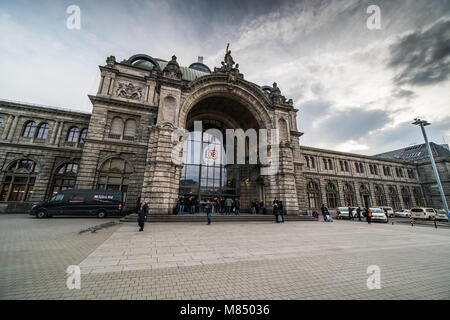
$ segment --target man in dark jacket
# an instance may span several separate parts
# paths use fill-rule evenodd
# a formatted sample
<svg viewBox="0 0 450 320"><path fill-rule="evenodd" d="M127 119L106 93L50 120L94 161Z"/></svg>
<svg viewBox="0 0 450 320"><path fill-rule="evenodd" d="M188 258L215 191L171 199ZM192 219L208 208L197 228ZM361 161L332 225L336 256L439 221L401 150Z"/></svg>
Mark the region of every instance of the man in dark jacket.
<svg viewBox="0 0 450 320"><path fill-rule="evenodd" d="M361 209L359 206L356 211L358 220L361 221Z"/></svg>
<svg viewBox="0 0 450 320"><path fill-rule="evenodd" d="M141 203L141 196L139 196L136 204L136 213L138 214L140 209Z"/></svg>
<svg viewBox="0 0 450 320"><path fill-rule="evenodd" d="M235 215L239 215L240 211L240 200L237 198L236 197L234 202L235 210Z"/></svg>
<svg viewBox="0 0 450 320"><path fill-rule="evenodd" d="M283 202L281 201L279 201L279 213L281 217L281 222L285 223L284 222L284 213Z"/></svg>
<svg viewBox="0 0 450 320"><path fill-rule="evenodd" d="M146 201L144 200L143 200L140 206L139 212L138 215L138 224L140 228L139 230L140 232L143 231L146 218L147 218L148 212L148 206Z"/></svg>

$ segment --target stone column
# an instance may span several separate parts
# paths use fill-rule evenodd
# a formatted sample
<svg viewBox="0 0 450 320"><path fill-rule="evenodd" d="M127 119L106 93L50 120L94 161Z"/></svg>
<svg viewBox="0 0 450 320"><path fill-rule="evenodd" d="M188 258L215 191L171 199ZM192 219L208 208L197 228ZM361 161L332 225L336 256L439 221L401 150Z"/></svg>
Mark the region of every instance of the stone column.
<svg viewBox="0 0 450 320"><path fill-rule="evenodd" d="M15 116L12 126L9 132L7 140L10 141L13 139L14 135L17 125L19 118L19 116Z"/></svg>
<svg viewBox="0 0 450 320"><path fill-rule="evenodd" d="M279 199L283 201L283 207L287 215L288 214L299 214L299 209L298 200L296 187L294 167L293 160L293 152L291 143L287 141L280 142L279 155L279 169L277 177L279 188Z"/></svg>
<svg viewBox="0 0 450 320"><path fill-rule="evenodd" d="M176 204L178 196L179 181L181 172L182 164L172 161L172 151L177 145L172 142L172 134L176 128L170 123L164 122L150 127L150 135L146 168L144 174L144 181L142 191L142 198L148 201L150 209L150 214L171 214L173 208ZM176 151L182 153L182 149Z"/></svg>
<svg viewBox="0 0 450 320"><path fill-rule="evenodd" d="M12 120L14 117L13 115L9 115L8 119L4 127L4 128L1 139L4 140L7 138L8 134L11 124Z"/></svg>
<svg viewBox="0 0 450 320"><path fill-rule="evenodd" d="M58 145L60 144L60 140L62 132L62 130L64 126L64 122L62 121L59 126L58 132L55 140L55 144Z"/></svg>

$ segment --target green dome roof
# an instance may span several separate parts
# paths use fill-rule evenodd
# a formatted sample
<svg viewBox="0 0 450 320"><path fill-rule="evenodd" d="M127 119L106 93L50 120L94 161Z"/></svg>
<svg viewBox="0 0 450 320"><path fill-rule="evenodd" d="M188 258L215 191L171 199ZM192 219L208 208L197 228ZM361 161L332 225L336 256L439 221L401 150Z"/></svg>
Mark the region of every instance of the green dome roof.
<svg viewBox="0 0 450 320"><path fill-rule="evenodd" d="M210 74L208 73L186 67L180 66L180 69L182 73L182 80L188 81L192 81L198 78ZM146 60L138 60L131 64L136 67L144 69L151 70L155 67L152 63ZM164 60L160 59L154 59L158 64L161 70L164 70L168 62Z"/></svg>

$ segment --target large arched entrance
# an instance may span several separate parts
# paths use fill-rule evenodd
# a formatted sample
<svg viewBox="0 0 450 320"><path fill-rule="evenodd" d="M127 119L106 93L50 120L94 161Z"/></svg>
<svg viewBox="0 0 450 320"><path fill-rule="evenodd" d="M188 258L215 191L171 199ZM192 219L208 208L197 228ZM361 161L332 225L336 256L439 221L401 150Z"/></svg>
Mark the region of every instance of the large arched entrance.
<svg viewBox="0 0 450 320"><path fill-rule="evenodd" d="M231 98L222 96L211 96L203 99L191 107L187 115L185 128L189 131L189 137L184 141L183 150L183 166L181 170L179 188L179 195L188 199L197 199L202 204L208 199L212 200L223 201L227 198L240 199L242 211L248 211L253 200L259 201L264 200L264 184L263 179L260 175L260 167L258 163L249 164L249 155L252 145L258 142L258 131L260 127L258 122L245 105ZM227 143L226 129L241 129L245 132L250 129L256 130L256 141L252 141L248 136L245 140L245 149L239 151L236 137L231 145ZM245 156L245 164L237 163L238 152L243 152ZM227 156L231 148L234 156L232 162ZM219 139L216 134L211 134L211 129L221 134Z"/></svg>

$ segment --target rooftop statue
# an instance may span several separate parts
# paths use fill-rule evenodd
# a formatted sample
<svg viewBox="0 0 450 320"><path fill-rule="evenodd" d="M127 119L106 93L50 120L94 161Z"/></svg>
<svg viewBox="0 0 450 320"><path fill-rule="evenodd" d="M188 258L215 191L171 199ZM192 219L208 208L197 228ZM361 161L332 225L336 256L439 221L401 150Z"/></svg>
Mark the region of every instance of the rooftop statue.
<svg viewBox="0 0 450 320"><path fill-rule="evenodd" d="M235 72L239 73L239 64L235 64L235 63L231 55L231 50L229 50L229 44L227 44L226 52L224 57L224 61L221 62L222 66L220 68L216 68L215 67L214 72L227 73L231 72Z"/></svg>

